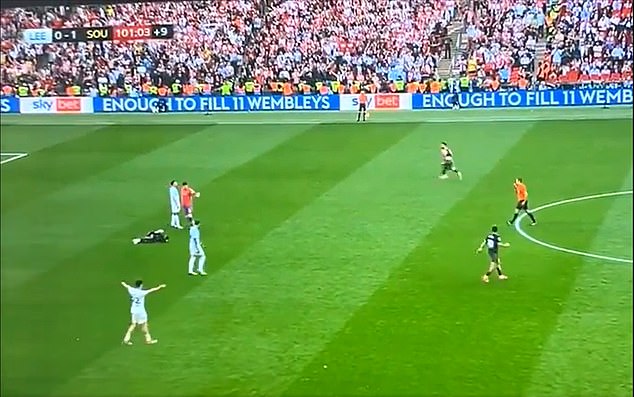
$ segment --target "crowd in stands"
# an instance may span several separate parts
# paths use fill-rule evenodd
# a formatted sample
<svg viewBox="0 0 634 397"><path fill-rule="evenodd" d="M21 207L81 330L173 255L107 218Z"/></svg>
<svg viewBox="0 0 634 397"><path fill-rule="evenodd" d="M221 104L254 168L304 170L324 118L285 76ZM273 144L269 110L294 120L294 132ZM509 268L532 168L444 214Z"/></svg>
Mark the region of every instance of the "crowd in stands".
<svg viewBox="0 0 634 397"><path fill-rule="evenodd" d="M632 35L632 0L602 0L598 1L582 0L569 0L558 10L553 10L547 38L547 50L543 59L539 61L538 80L546 82L559 82L565 84L596 81L608 82L625 81L631 85L633 52Z"/></svg>
<svg viewBox="0 0 634 397"><path fill-rule="evenodd" d="M473 74L479 79L498 80L501 84L518 82L516 79L521 71L528 78L534 71L534 59L537 42L543 34L545 26L544 9L544 0L531 1L503 0L476 0L473 7L464 16L465 34L467 41L467 47L465 53L454 59L454 72Z"/></svg>
<svg viewBox="0 0 634 397"><path fill-rule="evenodd" d="M624 82L631 85L632 71L632 0L552 0L548 3L544 0L526 2L510 0L495 1L479 0L473 10L465 16L466 35L468 43L466 55L454 58L454 73L468 72L484 79L497 77L501 83L520 88L546 88L561 85L575 85L593 83L611 83ZM535 59L539 42L545 43L540 59Z"/></svg>
<svg viewBox="0 0 634 397"><path fill-rule="evenodd" d="M37 9L11 9L2 11L3 38L2 45L2 82L6 85L29 84L49 93L65 93L68 86L98 89L99 84L108 84L117 93L127 85L142 87L144 83L169 87L174 83L196 86L201 84L218 90L227 80L236 85L251 81L268 88L270 82L315 83L337 80L349 87L354 81L377 84L377 90L390 81L434 77L441 53L440 38L456 12L454 0L210 0L195 2L137 3L108 6L60 7ZM32 45L21 40L22 31L29 28L48 27L143 25L148 24L175 24L175 36L171 40L128 43L107 42L95 43Z"/></svg>
<svg viewBox="0 0 634 397"><path fill-rule="evenodd" d="M610 75L610 79L631 77L632 57L631 0L567 0L562 4L548 0L355 0L207 0L191 2L134 3L106 6L52 7L32 9L3 9L1 14L2 32L0 71L3 95L116 95L221 93L296 92L357 92L361 90L426 92L453 88L451 81L439 81L438 68L441 59L451 57L449 31L451 22L460 18L465 27L466 49L453 58L453 76L463 89L497 89L508 86L521 88L548 83L569 82L570 76ZM21 37L25 29L42 27L135 26L150 24L174 24L174 39L125 42L61 43L40 45L27 44ZM536 49L540 41L547 41L545 56L536 64Z"/></svg>

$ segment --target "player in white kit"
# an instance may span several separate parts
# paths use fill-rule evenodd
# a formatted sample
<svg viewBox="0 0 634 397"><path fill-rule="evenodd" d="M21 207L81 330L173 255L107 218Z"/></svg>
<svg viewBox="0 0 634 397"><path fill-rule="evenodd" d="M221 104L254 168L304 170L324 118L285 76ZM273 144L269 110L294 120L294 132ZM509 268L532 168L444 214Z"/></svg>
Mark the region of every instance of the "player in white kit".
<svg viewBox="0 0 634 397"><path fill-rule="evenodd" d="M189 248L190 256L188 270L188 275L202 275L204 276L208 274L204 271L204 267L206 256L202 246L199 227L201 221L195 220L190 228L190 235ZM198 271L195 273L194 268L195 264L198 257Z"/></svg>
<svg viewBox="0 0 634 397"><path fill-rule="evenodd" d="M179 214L181 210L180 195L179 196L178 184L175 180L171 180L169 190L171 213L171 221L170 226L179 229L184 229L180 224Z"/></svg>
<svg viewBox="0 0 634 397"><path fill-rule="evenodd" d="M148 323L148 316L145 307L145 296L151 293L166 287L165 283L149 290L143 290L142 280L137 280L135 283L135 287L133 287L124 282L120 284L127 289L131 300L131 307L130 311L131 315L131 323L124 337L123 344L132 345L131 338L131 334L137 326L140 326L144 334L146 343L149 344L154 344L158 342L157 340L152 338L149 332Z"/></svg>

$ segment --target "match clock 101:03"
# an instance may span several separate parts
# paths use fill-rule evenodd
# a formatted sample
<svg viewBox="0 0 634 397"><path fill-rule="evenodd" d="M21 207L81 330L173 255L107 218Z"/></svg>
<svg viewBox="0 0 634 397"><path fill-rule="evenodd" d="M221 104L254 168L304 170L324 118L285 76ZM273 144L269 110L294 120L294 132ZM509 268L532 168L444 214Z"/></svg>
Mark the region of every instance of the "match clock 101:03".
<svg viewBox="0 0 634 397"><path fill-rule="evenodd" d="M174 35L174 30L173 25L162 25L125 26L105 27L86 27L68 28L50 29L46 28L42 29L26 29L23 34L24 40L32 44L64 43L100 41L129 41L140 40L171 39Z"/></svg>

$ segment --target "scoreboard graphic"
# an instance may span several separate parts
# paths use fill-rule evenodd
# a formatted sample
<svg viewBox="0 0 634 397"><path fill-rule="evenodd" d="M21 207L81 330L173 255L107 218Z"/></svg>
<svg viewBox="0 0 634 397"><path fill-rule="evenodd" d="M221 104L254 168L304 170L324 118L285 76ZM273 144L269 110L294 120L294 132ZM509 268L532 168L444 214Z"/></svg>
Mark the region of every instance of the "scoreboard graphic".
<svg viewBox="0 0 634 397"><path fill-rule="evenodd" d="M162 24L160 25L127 26L91 27L61 28L49 28L29 29L23 30L23 40L30 44L72 43L87 42L94 42L115 41L120 42L142 40L153 40L172 39L174 35L174 26Z"/></svg>

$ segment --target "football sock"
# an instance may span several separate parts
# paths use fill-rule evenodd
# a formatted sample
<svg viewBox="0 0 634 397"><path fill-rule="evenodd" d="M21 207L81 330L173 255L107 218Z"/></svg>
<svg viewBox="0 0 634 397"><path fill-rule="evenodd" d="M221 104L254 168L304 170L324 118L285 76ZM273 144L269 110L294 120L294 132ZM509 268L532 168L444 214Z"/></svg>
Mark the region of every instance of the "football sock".
<svg viewBox="0 0 634 397"><path fill-rule="evenodd" d="M172 221L171 225L175 227L179 227L180 225L180 220L178 214L173 214L172 217Z"/></svg>
<svg viewBox="0 0 634 397"><path fill-rule="evenodd" d="M536 220L533 214L532 213L527 211L527 213L526 211L528 217L529 217L534 224L536 222Z"/></svg>
<svg viewBox="0 0 634 397"><path fill-rule="evenodd" d="M200 257L198 263L198 272L204 272L204 266L206 259L206 255L205 257L204 255Z"/></svg>
<svg viewBox="0 0 634 397"><path fill-rule="evenodd" d="M492 271L488 271L485 273L485 277L486 275L487 277L490 276L491 272Z"/></svg>
<svg viewBox="0 0 634 397"><path fill-rule="evenodd" d="M189 263L188 271L189 273L193 273L194 271L194 266L196 261L196 257L194 256L190 256Z"/></svg>
<svg viewBox="0 0 634 397"><path fill-rule="evenodd" d="M366 121L366 113L364 110L363 115L363 121Z"/></svg>
<svg viewBox="0 0 634 397"><path fill-rule="evenodd" d="M517 218L519 213L518 212L514 213L514 214L511 220L510 219L510 223L514 223Z"/></svg>
<svg viewBox="0 0 634 397"><path fill-rule="evenodd" d="M134 325L131 325L128 329L124 337L124 342L129 342L131 337L131 334L134 328Z"/></svg>
<svg viewBox="0 0 634 397"><path fill-rule="evenodd" d="M498 267L496 268L498 275L502 275L502 271L500 267Z"/></svg>
<svg viewBox="0 0 634 397"><path fill-rule="evenodd" d="M148 342L152 341L151 335L150 335L149 331L145 333L145 338L146 342L150 343Z"/></svg>

